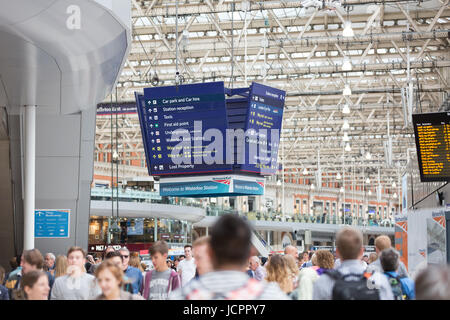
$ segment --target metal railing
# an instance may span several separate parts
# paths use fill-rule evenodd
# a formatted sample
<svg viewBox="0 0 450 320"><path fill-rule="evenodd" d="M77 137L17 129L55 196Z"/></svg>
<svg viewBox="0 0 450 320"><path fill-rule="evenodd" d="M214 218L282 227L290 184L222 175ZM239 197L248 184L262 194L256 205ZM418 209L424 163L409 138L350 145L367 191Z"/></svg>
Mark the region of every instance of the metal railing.
<svg viewBox="0 0 450 320"><path fill-rule="evenodd" d="M382 220L362 218L363 217L353 217L349 215L340 216L324 214L326 215L305 214L285 213L284 218L281 213L277 212L266 213L254 211L250 212L244 212L226 207L214 206L209 206L207 209L207 216L220 216L229 213L238 214L245 217L249 220L258 221L291 222L306 223L350 225L367 227L368 226L391 227L395 225L394 221L387 219Z"/></svg>

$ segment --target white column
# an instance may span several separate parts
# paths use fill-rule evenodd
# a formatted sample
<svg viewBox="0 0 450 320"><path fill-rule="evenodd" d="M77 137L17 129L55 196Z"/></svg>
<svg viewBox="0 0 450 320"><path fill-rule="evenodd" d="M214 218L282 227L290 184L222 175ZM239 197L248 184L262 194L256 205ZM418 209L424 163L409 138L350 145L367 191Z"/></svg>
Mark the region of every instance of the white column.
<svg viewBox="0 0 450 320"><path fill-rule="evenodd" d="M206 227L206 236L210 235L209 234L209 229L210 228Z"/></svg>
<svg viewBox="0 0 450 320"><path fill-rule="evenodd" d="M34 222L35 200L35 154L36 132L36 106L25 106L25 123L24 127L25 135L24 170L24 237L23 250L29 250L34 248L34 235L35 229Z"/></svg>

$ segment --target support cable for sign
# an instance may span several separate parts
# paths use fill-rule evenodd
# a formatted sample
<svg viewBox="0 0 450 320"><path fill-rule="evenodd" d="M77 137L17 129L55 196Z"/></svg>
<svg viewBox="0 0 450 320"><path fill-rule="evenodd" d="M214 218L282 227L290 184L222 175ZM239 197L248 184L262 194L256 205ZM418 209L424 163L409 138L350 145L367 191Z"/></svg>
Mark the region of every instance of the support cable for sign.
<svg viewBox="0 0 450 320"><path fill-rule="evenodd" d="M232 15L231 18L231 75L229 85L233 90L234 87L234 83L233 79L234 75L234 17L235 5L235 1L233 0L231 14Z"/></svg>
<svg viewBox="0 0 450 320"><path fill-rule="evenodd" d="M175 25L176 31L175 29L176 36L175 34L175 39L176 63L175 62L176 66L175 84L178 88L178 85L181 85L184 81L184 79L182 75L180 75L178 67L179 63L179 55L178 36L178 8L179 0L176 0L176 12Z"/></svg>

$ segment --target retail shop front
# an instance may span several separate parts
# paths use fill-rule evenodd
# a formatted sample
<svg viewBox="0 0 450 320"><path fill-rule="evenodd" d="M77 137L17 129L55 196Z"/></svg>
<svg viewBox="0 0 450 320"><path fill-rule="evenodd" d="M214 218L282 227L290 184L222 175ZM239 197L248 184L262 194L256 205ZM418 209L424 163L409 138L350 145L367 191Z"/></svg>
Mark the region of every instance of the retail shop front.
<svg viewBox="0 0 450 320"><path fill-rule="evenodd" d="M178 255L183 254L183 248L185 244L192 243L192 223L182 220L158 218L134 218L126 217L117 219L116 218L97 216L91 216L89 227L89 239L88 250L90 254L103 252L107 246L112 246L118 249L125 246L132 252L137 252L141 255L148 254L148 250L155 241L164 240L168 243L172 255Z"/></svg>

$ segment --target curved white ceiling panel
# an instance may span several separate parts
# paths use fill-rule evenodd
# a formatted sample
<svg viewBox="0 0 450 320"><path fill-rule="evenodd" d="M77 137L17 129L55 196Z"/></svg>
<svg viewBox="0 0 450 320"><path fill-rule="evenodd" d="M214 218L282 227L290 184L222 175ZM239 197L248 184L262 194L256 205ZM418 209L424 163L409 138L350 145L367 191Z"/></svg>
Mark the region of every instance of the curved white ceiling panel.
<svg viewBox="0 0 450 320"><path fill-rule="evenodd" d="M57 113L68 114L91 107L103 99L111 90L121 70L130 47L131 33L127 25L110 10L91 0L0 0L0 55L0 84L3 88L0 92L0 101L5 100L10 111L17 106L28 105L36 105Z"/></svg>

